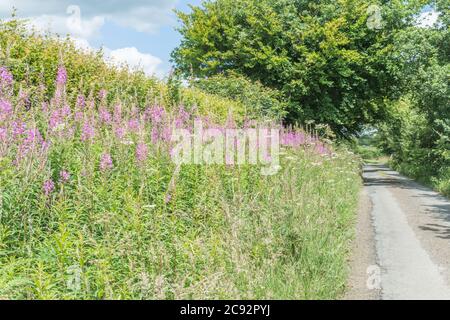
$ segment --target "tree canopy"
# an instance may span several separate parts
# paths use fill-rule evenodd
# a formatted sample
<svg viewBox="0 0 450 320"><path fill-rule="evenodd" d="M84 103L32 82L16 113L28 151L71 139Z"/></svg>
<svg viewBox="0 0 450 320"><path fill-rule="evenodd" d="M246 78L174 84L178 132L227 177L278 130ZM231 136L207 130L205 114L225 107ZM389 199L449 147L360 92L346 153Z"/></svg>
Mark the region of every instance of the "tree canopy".
<svg viewBox="0 0 450 320"><path fill-rule="evenodd" d="M286 120L291 123L313 121L317 124L328 124L337 133L345 136L357 132L364 124L376 122L386 117L385 102L400 95L402 91L402 69L399 65L397 48L393 43L399 31L414 26L415 16L427 2L423 0L402 1L344 0L320 0L316 1L300 0L216 0L203 2L201 7L192 7L192 13L177 12L182 24L179 30L183 37L181 45L173 52L172 57L178 68L184 75L205 78L220 74L235 72L257 81L268 87L281 91L289 105Z"/></svg>

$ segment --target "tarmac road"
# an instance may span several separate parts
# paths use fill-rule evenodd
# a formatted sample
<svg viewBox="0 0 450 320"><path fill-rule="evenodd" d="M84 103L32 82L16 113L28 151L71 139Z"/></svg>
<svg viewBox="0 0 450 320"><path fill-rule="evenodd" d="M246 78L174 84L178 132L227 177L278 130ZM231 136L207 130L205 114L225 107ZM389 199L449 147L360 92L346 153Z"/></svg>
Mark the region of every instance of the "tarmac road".
<svg viewBox="0 0 450 320"><path fill-rule="evenodd" d="M351 265L349 288L346 299L424 300L435 299L450 299L450 201L437 193L405 177L383 165L366 165L363 172L364 184L357 226L357 233Z"/></svg>

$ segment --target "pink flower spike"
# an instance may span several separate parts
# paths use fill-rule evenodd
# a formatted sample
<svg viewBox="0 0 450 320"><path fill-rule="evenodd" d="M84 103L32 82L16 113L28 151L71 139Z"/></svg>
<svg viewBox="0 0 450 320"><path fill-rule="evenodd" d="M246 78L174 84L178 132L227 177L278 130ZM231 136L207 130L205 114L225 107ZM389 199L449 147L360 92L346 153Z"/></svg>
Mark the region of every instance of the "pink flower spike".
<svg viewBox="0 0 450 320"><path fill-rule="evenodd" d="M149 118L153 124L156 124L162 122L166 115L165 109L163 107L155 106L146 111L146 118Z"/></svg>
<svg viewBox="0 0 450 320"><path fill-rule="evenodd" d="M107 95L107 91L104 89L103 89L99 91L98 96L100 100L102 100L106 99Z"/></svg>
<svg viewBox="0 0 450 320"><path fill-rule="evenodd" d="M70 179L70 175L68 171L64 170L63 169L60 173L60 181L63 183L67 183Z"/></svg>
<svg viewBox="0 0 450 320"><path fill-rule="evenodd" d="M54 110L51 115L49 119L49 125L50 129L55 129L62 121L61 116L60 118L59 110Z"/></svg>
<svg viewBox="0 0 450 320"><path fill-rule="evenodd" d="M4 121L5 120L12 114L13 110L11 103L9 101L5 100L1 99L3 100L0 100L0 121Z"/></svg>
<svg viewBox="0 0 450 320"><path fill-rule="evenodd" d="M67 80L67 72L64 66L61 66L58 68L57 77L56 81L58 86L63 86L66 84Z"/></svg>
<svg viewBox="0 0 450 320"><path fill-rule="evenodd" d="M119 104L117 104L114 109L114 111L113 118L115 123L118 124L122 121L122 106Z"/></svg>
<svg viewBox="0 0 450 320"><path fill-rule="evenodd" d="M85 108L86 103L84 95L78 95L76 104L77 108L81 110Z"/></svg>
<svg viewBox="0 0 450 320"><path fill-rule="evenodd" d="M99 115L101 122L105 123L106 124L110 124L112 121L112 116L109 112L105 107L100 107L99 111Z"/></svg>
<svg viewBox="0 0 450 320"><path fill-rule="evenodd" d="M125 137L126 133L126 132L125 128L121 127L119 127L115 129L115 134L117 138L117 139L121 140Z"/></svg>
<svg viewBox="0 0 450 320"><path fill-rule="evenodd" d="M84 113L82 112L76 112L75 115L75 121L80 122L83 118L84 117Z"/></svg>
<svg viewBox="0 0 450 320"><path fill-rule="evenodd" d="M95 136L95 131L94 127L87 122L85 122L82 129L81 140L84 142L90 140L92 140Z"/></svg>
<svg viewBox="0 0 450 320"><path fill-rule="evenodd" d="M55 186L54 182L50 179L48 180L46 180L43 185L43 189L44 193L47 197L54 191L55 187Z"/></svg>
<svg viewBox="0 0 450 320"><path fill-rule="evenodd" d="M137 161L141 163L146 161L146 160L148 156L148 148L146 144L144 143L139 143L136 148L136 157Z"/></svg>
<svg viewBox="0 0 450 320"><path fill-rule="evenodd" d="M7 137L7 130L4 128L0 128L0 142L6 141Z"/></svg>
<svg viewBox="0 0 450 320"><path fill-rule="evenodd" d="M11 85L13 81L13 77L9 70L4 67L0 67L0 78L1 82L2 82L8 85Z"/></svg>
<svg viewBox="0 0 450 320"><path fill-rule="evenodd" d="M12 133L14 137L15 138L25 133L25 131L27 128L26 123L20 121L18 122L16 121L12 123Z"/></svg>
<svg viewBox="0 0 450 320"><path fill-rule="evenodd" d="M106 153L101 156L100 165L100 169L102 172L113 169L113 162L110 154Z"/></svg>
<svg viewBox="0 0 450 320"><path fill-rule="evenodd" d="M135 133L139 131L139 125L140 127L139 120L137 119L132 119L128 121L128 127L129 131L134 132L135 132Z"/></svg>

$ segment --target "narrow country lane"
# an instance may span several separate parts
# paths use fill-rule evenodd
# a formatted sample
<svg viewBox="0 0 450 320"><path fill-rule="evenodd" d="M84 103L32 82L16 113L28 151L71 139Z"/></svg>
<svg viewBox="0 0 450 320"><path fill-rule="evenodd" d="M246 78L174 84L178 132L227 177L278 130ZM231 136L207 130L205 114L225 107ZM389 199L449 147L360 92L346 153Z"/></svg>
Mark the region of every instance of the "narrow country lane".
<svg viewBox="0 0 450 320"><path fill-rule="evenodd" d="M365 299L369 297L373 299L450 299L450 201L437 193L412 181L383 165L367 165L364 169L364 187L362 205L358 225L355 256L352 262L352 270L350 278L350 289L347 299ZM377 269L380 276L379 290L370 287L377 273Z"/></svg>

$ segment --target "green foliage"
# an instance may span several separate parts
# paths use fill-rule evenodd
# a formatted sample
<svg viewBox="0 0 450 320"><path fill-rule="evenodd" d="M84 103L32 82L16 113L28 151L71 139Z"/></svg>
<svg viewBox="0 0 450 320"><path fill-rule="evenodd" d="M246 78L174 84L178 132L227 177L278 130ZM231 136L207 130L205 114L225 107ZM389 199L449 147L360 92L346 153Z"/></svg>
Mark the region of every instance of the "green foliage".
<svg viewBox="0 0 450 320"><path fill-rule="evenodd" d="M8 67L15 79L15 92L21 91L31 97L30 101L33 107L40 108L39 101L44 98L48 99L53 96L55 89L55 79L58 67L63 64L67 70L69 80L66 91L69 102L74 103L81 92L87 97L95 97L99 90L104 89L108 91L108 101L119 101L142 108L157 103L165 104L170 107L176 106L180 103L184 103L190 107L195 107L205 114L212 114L216 118L225 119L231 111L237 119L245 117L245 109L241 103L221 98L217 95L205 93L200 90L182 88L180 81L173 73L168 79L167 83L147 76L140 70L131 70L126 66L118 68L109 65L105 62L102 51L89 52L76 48L73 42L69 39L63 39L51 34L42 35L29 30L25 21L17 19L6 22L0 21L0 65Z"/></svg>
<svg viewBox="0 0 450 320"><path fill-rule="evenodd" d="M442 1L437 1L438 6L441 10L440 21L432 28L407 28L396 35L394 42L400 54L396 54L395 59L399 62L397 66L404 76L401 84L407 94L403 100L393 104L389 110L390 117L381 127L384 135L383 148L393 155L393 164L402 171L423 181L431 184L444 193L450 194L449 183L450 155L450 54L448 20L448 2ZM442 6L447 3L446 7Z"/></svg>
<svg viewBox="0 0 450 320"><path fill-rule="evenodd" d="M148 158L137 165L136 145L149 136L149 124L137 133L128 132L125 140L114 136L113 126L129 126L128 120L135 117L135 108L157 103L174 113L180 103L194 116L205 115L216 121L226 119L231 112L237 122L256 113L246 113L251 103L268 115L283 111L277 93L242 79L238 80L248 90L255 90L261 97L233 91L228 79L217 78L217 88L203 82L205 91L198 88L184 88L174 76L166 84L147 77L142 73L110 67L103 62L101 53L85 53L76 49L70 41L25 32L18 20L0 24L0 59L13 73L16 81L15 94L8 97L14 105L14 119L37 127L51 147L34 150L18 162L16 148L24 137L17 135L17 146L0 140L0 299L263 299L330 299L339 297L345 289L347 260L360 184L358 159L343 149L332 155L319 155L306 148L283 150L282 169L276 176L261 176L259 166L212 166L186 165L177 170L163 144L150 144ZM55 98L44 112L40 105L54 96L56 70L61 63L66 67L69 81L63 91L65 100L59 105ZM112 124L99 121L98 108L104 107L111 111L118 101L122 102L124 119ZM76 120L74 103L79 90L86 94L93 107L84 109L82 119ZM51 129L48 118L55 111L62 112L66 104L70 107L66 122ZM95 140L82 142L78 139L88 119L95 122ZM20 108L17 97L19 90L26 91L33 100L32 109ZM98 169L104 152L110 153L115 165L107 171ZM43 181L54 181L55 189L47 195L43 192ZM109 90L107 103L95 97L100 89ZM61 169L70 172L70 179L61 182Z"/></svg>
<svg viewBox="0 0 450 320"><path fill-rule="evenodd" d="M70 143L54 150L51 155L53 172L45 170L30 180L2 160L0 196L0 297L6 299L199 299L213 298L242 299L282 298L289 299L329 299L338 297L345 288L347 255L360 183L357 171L358 162L344 152L332 160L306 154L302 151L291 153L282 163L283 171L272 177L262 177L257 167L228 168L224 167L184 166L178 176L176 190L170 204L164 202L169 182L173 177L174 167L170 160L153 152L145 167L134 167L134 155L128 146L111 150L121 164L108 175L97 173L86 158L99 158L102 148L98 143L83 149ZM49 199L42 195L40 182L49 175L57 174L60 166L70 169L73 178L70 183L59 187Z"/></svg>
<svg viewBox="0 0 450 320"><path fill-rule="evenodd" d="M429 125L426 115L414 106L410 100L402 100L391 106L391 119L383 124L379 126L381 137L379 146L386 152L392 156L391 164L400 171L423 182L434 186L440 191L446 194L450 194L449 184L450 178L449 172L450 166L448 131L447 136L437 135L434 128Z"/></svg>
<svg viewBox="0 0 450 320"><path fill-rule="evenodd" d="M380 141L380 136L378 132L374 132L373 129L371 131L367 131L357 139L353 139L351 142L351 147L357 154L361 156L363 160L368 162L373 161L377 161L384 156L383 150L379 147Z"/></svg>
<svg viewBox="0 0 450 320"><path fill-rule="evenodd" d="M183 37L181 45L173 52L173 58L179 69L187 76L193 75L202 78L232 71L244 75L252 80L258 80L265 86L282 91L289 104L289 121L305 123L311 119L318 124L328 124L339 135L349 135L358 131L364 124L376 122L386 116L384 104L385 98L398 96L400 88L397 84L402 75L396 72L389 54L397 50L392 44L395 33L413 23L413 16L427 1L391 1L378 3L382 10L382 29L371 29L366 26L369 16L368 8L374 1L336 0L307 1L301 0L218 0L203 2L202 7L193 7L191 13L178 13L183 26L179 29Z"/></svg>
<svg viewBox="0 0 450 320"><path fill-rule="evenodd" d="M234 101L238 101L244 105L248 113L258 117L264 116L273 119L281 119L285 116L286 112L287 103L283 101L283 96L279 91L267 88L263 86L258 82L253 82L243 77L236 74L231 74L227 76L220 74L208 78L196 80L192 84L203 91L213 94L216 94Z"/></svg>
<svg viewBox="0 0 450 320"><path fill-rule="evenodd" d="M247 111L245 105L237 101L225 98L220 95L206 93L200 89L193 87L195 88L184 88L182 91L182 99L181 103L186 106L197 109L200 114L205 115L212 119L217 121L227 119L231 114L237 122L241 122L246 118L254 116L254 113Z"/></svg>
<svg viewBox="0 0 450 320"><path fill-rule="evenodd" d="M128 68L119 69L111 67L104 61L102 52L86 52L76 48L73 42L68 39L57 38L51 34L41 35L27 29L25 21L17 20L0 23L0 64L7 67L13 74L17 82L16 90L22 89L42 93L48 98L52 96L55 89L55 76L59 65L64 65L68 71L70 81L67 88L67 93L73 102L76 98L74 93L82 93L87 96L92 92L97 93L101 88L109 91L109 98L113 100L126 97L131 101L143 105L153 96L157 95L160 84L154 79L145 76L143 72L129 72Z"/></svg>
<svg viewBox="0 0 450 320"><path fill-rule="evenodd" d="M168 100L168 104L173 107L174 106L178 106L181 102L181 82L179 78L173 73L171 73L168 78L167 82Z"/></svg>

